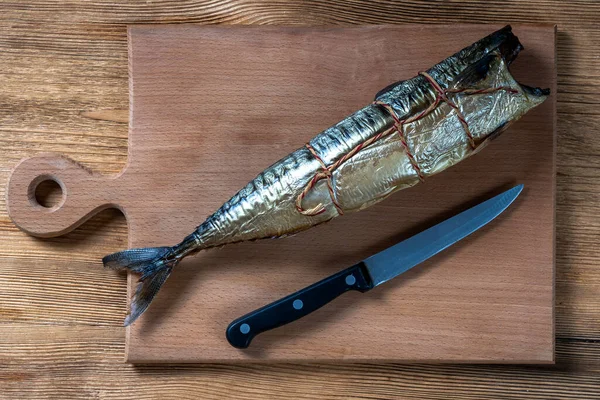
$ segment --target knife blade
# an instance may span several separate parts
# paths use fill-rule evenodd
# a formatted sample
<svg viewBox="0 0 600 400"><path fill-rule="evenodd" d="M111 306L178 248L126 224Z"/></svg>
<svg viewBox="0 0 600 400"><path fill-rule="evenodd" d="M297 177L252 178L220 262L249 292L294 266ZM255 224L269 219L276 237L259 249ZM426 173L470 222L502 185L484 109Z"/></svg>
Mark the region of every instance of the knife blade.
<svg viewBox="0 0 600 400"><path fill-rule="evenodd" d="M348 268L288 296L247 314L231 322L226 331L226 338L231 345L238 348L247 348L254 337L260 333L279 327L299 319L320 308L347 291L354 290L364 293L394 278L430 258L476 231L497 217L516 199L523 189L523 185L518 185L506 191L382 251Z"/></svg>

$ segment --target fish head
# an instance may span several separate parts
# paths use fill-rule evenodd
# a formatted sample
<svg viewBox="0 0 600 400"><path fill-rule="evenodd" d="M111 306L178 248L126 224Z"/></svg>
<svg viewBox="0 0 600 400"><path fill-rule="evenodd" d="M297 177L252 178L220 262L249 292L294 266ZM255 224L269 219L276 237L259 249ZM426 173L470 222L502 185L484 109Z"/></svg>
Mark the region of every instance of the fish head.
<svg viewBox="0 0 600 400"><path fill-rule="evenodd" d="M444 90L444 94L451 104L440 104L428 124L435 126L444 123L452 125L457 136L466 140L461 117L466 123L475 143L477 152L525 114L545 101L550 94L550 90L521 84L513 76L509 70L510 65L524 48L510 26L510 24L450 56L426 71L429 77L438 85L437 89L428 78L418 76L408 80L394 83L377 93L375 100L390 105L400 119L417 115L429 106L439 95L438 90ZM460 113L454 111L454 105Z"/></svg>
<svg viewBox="0 0 600 400"><path fill-rule="evenodd" d="M448 84L448 98L456 104L464 117L475 142L477 152L507 129L509 126L531 110L544 102L550 94L550 90L526 85L519 83L510 72L509 66L522 48L518 40L510 46L499 46L469 65Z"/></svg>

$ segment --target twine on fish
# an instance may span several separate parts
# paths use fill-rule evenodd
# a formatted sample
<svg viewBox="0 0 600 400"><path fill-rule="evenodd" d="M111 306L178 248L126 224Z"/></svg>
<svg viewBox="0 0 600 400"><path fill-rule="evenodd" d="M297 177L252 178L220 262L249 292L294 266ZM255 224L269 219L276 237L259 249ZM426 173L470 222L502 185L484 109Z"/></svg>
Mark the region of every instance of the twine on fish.
<svg viewBox="0 0 600 400"><path fill-rule="evenodd" d="M427 108L415 116L400 120L392 106L384 102L377 100L372 103L383 107L395 121L392 128L381 132L359 144L344 155L337 161L328 167L310 144L304 145L320 164L322 170L316 173L296 199L296 209L304 215L314 216L327 211L321 203L310 209L304 209L301 204L305 197L321 179L327 179L327 187L333 204L339 215L344 215L343 210L337 200L332 181L332 174L338 167L364 148L397 131L401 143L420 181L424 181L425 177L417 161L411 151L404 135L404 125L420 120L435 110L441 102L447 103L455 112L468 138L470 147L474 150L476 146L475 142L466 120L456 104L446 96L450 93L455 94L459 93L468 95L485 94L501 91L506 91L510 93L519 93L516 89L506 86L482 89L449 89L445 90L426 72L418 73L429 82L436 92L436 98Z"/></svg>
<svg viewBox="0 0 600 400"><path fill-rule="evenodd" d="M437 99L425 110L413 118L411 118L404 120L400 120L393 109L389 104L379 101L374 101L373 104L379 105L385 108L395 121L394 126L390 133L395 131L397 132L401 143L408 157L410 162L420 181L424 181L424 176L416 160L409 147L404 134L404 124L416 121L422 118L436 108L439 103L439 98L435 98Z"/></svg>
<svg viewBox="0 0 600 400"><path fill-rule="evenodd" d="M339 215L344 215L343 211L341 207L337 201L335 193L333 188L332 177L332 170L328 169L328 168L320 156L316 152L314 148L308 143L306 143L305 146L311 153L320 164L322 168L322 172L316 174L313 178L314 183L311 188L321 179L325 178L330 196L333 204L338 211ZM312 213L321 213L325 211L325 208L319 205L311 210L305 210L305 212ZM298 202L296 204L297 209L302 213L304 213L300 206ZM306 194L302 198L307 194L310 189L306 190ZM306 214L309 215L317 215L315 214ZM322 210L318 208L320 206Z"/></svg>
<svg viewBox="0 0 600 400"><path fill-rule="evenodd" d="M482 89L451 89L445 90L426 72L420 72L419 74L428 80L431 85L437 92L436 101L439 105L440 100L446 103L454 110L468 138L470 147L474 150L476 147L474 139L464 116L457 105L447 97L447 93L460 93L470 95L491 93L502 90L511 93L517 93L517 90L506 86Z"/></svg>

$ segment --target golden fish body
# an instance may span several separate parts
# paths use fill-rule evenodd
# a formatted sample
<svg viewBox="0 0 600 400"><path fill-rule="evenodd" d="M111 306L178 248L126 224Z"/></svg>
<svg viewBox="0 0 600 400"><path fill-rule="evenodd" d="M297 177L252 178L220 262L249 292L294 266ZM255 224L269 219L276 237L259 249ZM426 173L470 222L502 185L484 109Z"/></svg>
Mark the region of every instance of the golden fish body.
<svg viewBox="0 0 600 400"><path fill-rule="evenodd" d="M298 211L296 204L297 197L315 175L338 160L356 146L379 133L390 130L395 121L387 110L376 104L367 106L312 139L309 143L318 158L306 147L300 148L261 173L197 229L197 234L202 236L201 242L207 247L260 238L281 236L303 230L337 217L340 213L358 211L376 203L398 190L413 186L423 179L440 172L481 150L492 136L545 100L546 95L524 88L512 77L503 58L498 52L491 59L486 78L478 82L469 89L510 88L515 92L504 90L474 95L460 93L448 94L449 100L458 106L467 123L476 145L472 147L456 112L449 104L442 102L433 111L417 121L404 125L403 130L406 146L402 143L399 132L394 132L361 150L333 171L331 177L332 194L328 188L326 179L321 180L307 194L301 203L304 210L322 206L325 211L319 214L307 216ZM403 100L408 109L422 111L435 101L437 94L425 78L418 76L404 85L425 86L422 96ZM395 94L387 92L376 99L388 101ZM460 89L461 81L447 89ZM334 199L341 209L335 208Z"/></svg>
<svg viewBox="0 0 600 400"><path fill-rule="evenodd" d="M107 267L132 270L143 275L132 301L130 314L125 323L129 324L143 313L178 261L187 255L208 248L243 241L271 237L279 237L298 232L332 219L343 213L358 211L376 203L398 190L413 186L428 177L444 170L479 151L510 124L546 99L549 91L520 85L510 74L508 66L522 48L509 26L484 38L434 66L425 73L390 86L377 94L375 101L314 137L310 142L266 169L230 199L179 244L171 247L126 250L103 258Z"/></svg>

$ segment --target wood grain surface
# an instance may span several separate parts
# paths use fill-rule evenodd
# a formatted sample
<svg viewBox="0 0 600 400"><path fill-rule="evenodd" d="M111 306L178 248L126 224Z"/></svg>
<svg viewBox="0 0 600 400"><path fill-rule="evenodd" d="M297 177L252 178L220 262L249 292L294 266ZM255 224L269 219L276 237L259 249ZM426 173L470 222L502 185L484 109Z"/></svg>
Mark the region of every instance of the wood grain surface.
<svg viewBox="0 0 600 400"><path fill-rule="evenodd" d="M127 330L126 357L128 362L293 361L303 360L550 363L554 361L554 189L555 95L551 95L546 102L525 116L483 152L416 187L401 192L375 206L286 239L232 245L223 250L210 250L184 260L176 269L145 315ZM395 81L407 78L502 27L496 25L325 27L210 27L187 24L132 26L129 31L130 98L131 116L127 165L119 175L107 179L79 166L60 155L40 155L22 160L11 174L7 195L8 213L18 227L42 237L64 234L101 208L118 207L127 217L130 248L175 245L264 168L302 145L321 131L372 101L375 92ZM230 346L223 335L227 324L236 318L347 267L392 244L518 182L526 186L516 204L486 228L400 278L364 296L349 294L298 322L260 336L245 352ZM510 68L517 79L527 84L548 87L555 93L555 28L551 25L516 25L513 31L528 48ZM30 200L34 184L51 176L66 192L57 208L46 208ZM138 277L131 276L129 290L132 294ZM444 33L454 28L453 38Z"/></svg>
<svg viewBox="0 0 600 400"><path fill-rule="evenodd" d="M496 23L541 22L558 24L558 91L556 335L557 365L543 368L504 366L430 366L393 364L288 364L233 366L224 365L139 367L123 364L124 346L125 278L104 272L98 260L105 254L127 246L125 219L118 212L107 210L63 238L39 240L22 233L9 221L4 203L0 209L0 331L0 398L291 398L599 398L600 361L600 278L597 241L600 231L598 166L600 117L596 107L599 103L600 67L596 59L600 34L597 22L600 5L593 1L463 2L285 2L127 2L63 2L44 0L33 2L1 2L0 27L0 174L4 183L17 161L36 152L63 152L93 170L110 175L122 170L127 158L127 125L121 121L128 104L126 23L203 23L307 25L332 24L492 22Z"/></svg>

